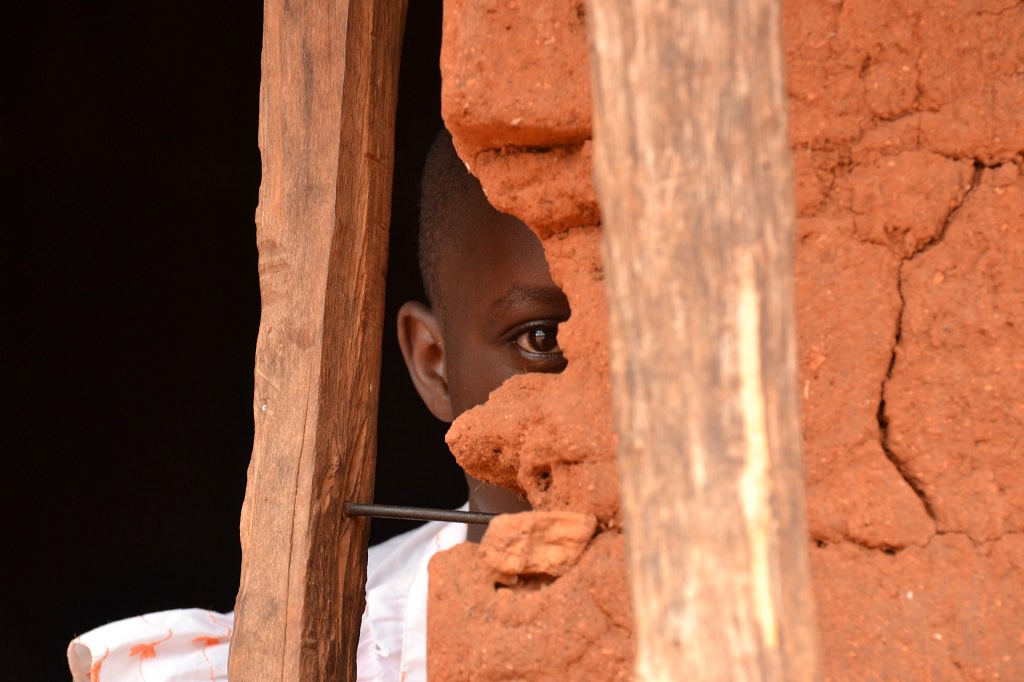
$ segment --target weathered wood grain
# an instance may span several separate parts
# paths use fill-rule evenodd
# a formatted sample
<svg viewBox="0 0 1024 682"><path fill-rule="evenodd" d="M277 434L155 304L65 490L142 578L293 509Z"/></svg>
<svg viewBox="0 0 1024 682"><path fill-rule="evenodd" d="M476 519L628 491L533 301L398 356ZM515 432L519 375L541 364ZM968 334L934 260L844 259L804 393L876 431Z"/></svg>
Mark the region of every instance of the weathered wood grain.
<svg viewBox="0 0 1024 682"><path fill-rule="evenodd" d="M397 80L405 10L405 0L266 0L265 9L259 136L263 167L257 222L262 309L255 370L255 440L241 520L242 568L230 662L230 679L298 681L355 679L355 655L364 596L367 520L342 518L343 501L369 501L372 492Z"/></svg>
<svg viewBox="0 0 1024 682"><path fill-rule="evenodd" d="M587 0L595 113L595 178L602 210L610 320L613 391L638 647L638 675L642 680L807 681L817 676L815 629L807 560L796 380L793 286L794 219L777 0L684 0L674 3Z"/></svg>

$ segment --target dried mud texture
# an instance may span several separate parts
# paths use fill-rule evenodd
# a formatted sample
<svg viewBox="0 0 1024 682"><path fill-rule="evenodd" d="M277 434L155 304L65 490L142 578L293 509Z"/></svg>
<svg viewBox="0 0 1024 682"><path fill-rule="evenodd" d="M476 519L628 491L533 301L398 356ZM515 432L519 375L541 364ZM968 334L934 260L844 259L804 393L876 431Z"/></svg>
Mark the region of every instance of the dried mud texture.
<svg viewBox="0 0 1024 682"><path fill-rule="evenodd" d="M591 100L583 0L547 0L543 2L509 2L505 0L446 0L444 10L443 39L440 62L442 75L442 113L460 156L480 180L491 203L501 211L515 215L544 237L573 226L598 224L599 214L592 181L591 128Z"/></svg>
<svg viewBox="0 0 1024 682"><path fill-rule="evenodd" d="M797 311L808 518L824 680L1024 680L1024 146L1024 3L1019 0L786 0L783 17L797 213ZM437 557L431 567L430 640L432 678L449 680L561 679L628 679L633 651L621 543L607 364L606 311L595 227L598 213L590 176L589 89L580 3L447 2L442 59L444 112L458 149L496 207L518 216L542 237L554 274L569 296L574 315L559 335L571 363L562 375L515 377L453 425L449 441L460 460L475 476L523 490L537 509L593 513L599 521L597 534L578 561L559 578L526 575L504 588L467 545Z"/></svg>
<svg viewBox="0 0 1024 682"><path fill-rule="evenodd" d="M588 141L580 145L529 152L514 150L483 150L476 155L473 169L480 181L491 204L501 211L515 216L532 227L542 240L577 225L593 225L599 223L600 215L592 179L592 143Z"/></svg>
<svg viewBox="0 0 1024 682"><path fill-rule="evenodd" d="M939 532L966 533L974 542L994 541L1009 532L1024 532L1024 237L1024 180L1014 164L981 173L978 185L956 214L942 240L903 266L902 287L905 308L893 371L885 390L889 448L899 459L908 477L918 482L922 499L934 516Z"/></svg>
<svg viewBox="0 0 1024 682"><path fill-rule="evenodd" d="M476 559L477 547L465 543L431 559L431 583L428 616L428 679L449 682L461 680L490 681L559 680L584 682L630 680L632 667L631 618L625 574L625 551L622 533L602 533L596 536L578 563L563 576L553 580L544 576L527 576L511 588L496 583L497 576ZM444 576L445 589L433 589L440 574Z"/></svg>
<svg viewBox="0 0 1024 682"><path fill-rule="evenodd" d="M548 0L544 2L510 2L506 0L446 0L444 8L442 58L442 113L461 153L504 147L549 147L582 143L591 137L591 100L583 0Z"/></svg>
<svg viewBox="0 0 1024 682"><path fill-rule="evenodd" d="M448 442L459 463L476 478L523 491L536 511L518 514L514 524L492 524L479 547L464 545L436 556L430 566L430 593L428 605L428 671L430 678L449 681L534 680L552 679L552 670L566 680L630 680L634 650L619 502L607 348L607 311L599 249L599 229L591 227L558 232L543 241L554 281L567 293L573 316L559 328L559 341L569 365L560 375L535 374L515 376L493 392L487 402L459 416L448 433ZM578 557L552 561L557 548L515 541L516 527L558 510L596 517L597 532ZM509 566L520 565L523 571L510 575ZM566 528L548 539L576 531ZM495 559L494 547L506 554ZM545 561L552 564L538 574Z"/></svg>
<svg viewBox="0 0 1024 682"><path fill-rule="evenodd" d="M580 556L594 536L597 528L597 519L594 515L576 512L534 510L527 513L503 514L492 519L475 558L499 575L498 582L506 586L517 585L522 575L559 577L576 565Z"/></svg>
<svg viewBox="0 0 1024 682"><path fill-rule="evenodd" d="M891 2L790 0L783 7L798 220L797 305L808 517L825 680L959 680L1024 679L1024 580L1020 533L1024 524L1024 184L1020 176L1024 132L1024 2Z"/></svg>
<svg viewBox="0 0 1024 682"><path fill-rule="evenodd" d="M930 680L1020 680L1023 629L1019 614L1024 610L1024 592L1020 588L1024 559L1024 536L1011 533L992 543L976 544L962 534L936 535L926 547L913 547L892 556L845 542L811 553L812 573L818 595L820 635L827 680L882 680L905 681Z"/></svg>
<svg viewBox="0 0 1024 682"><path fill-rule="evenodd" d="M873 548L895 548L926 543L936 529L913 489L888 460L880 440L878 418L881 386L886 379L901 303L898 290L899 258L883 247L857 242L842 234L843 228L852 229L852 221L803 221L804 230L796 258L797 306L801 376L803 442L808 525L815 540L832 542L846 539Z"/></svg>

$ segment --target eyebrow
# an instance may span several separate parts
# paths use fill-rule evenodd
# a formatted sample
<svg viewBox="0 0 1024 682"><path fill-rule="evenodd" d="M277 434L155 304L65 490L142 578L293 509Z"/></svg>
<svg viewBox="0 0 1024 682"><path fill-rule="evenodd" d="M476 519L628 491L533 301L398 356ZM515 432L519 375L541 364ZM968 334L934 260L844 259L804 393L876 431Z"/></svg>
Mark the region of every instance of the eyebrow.
<svg viewBox="0 0 1024 682"><path fill-rule="evenodd" d="M560 288L553 286L546 286L540 287L517 284L513 284L503 295L488 306L487 312L490 317L497 317L514 312L523 305L538 304L563 305L568 309L568 301L564 293Z"/></svg>

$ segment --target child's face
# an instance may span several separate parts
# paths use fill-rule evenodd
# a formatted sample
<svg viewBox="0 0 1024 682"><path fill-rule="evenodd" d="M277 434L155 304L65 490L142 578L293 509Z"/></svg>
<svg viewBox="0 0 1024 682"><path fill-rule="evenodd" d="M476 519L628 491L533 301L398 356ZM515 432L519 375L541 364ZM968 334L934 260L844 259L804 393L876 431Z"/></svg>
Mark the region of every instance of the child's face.
<svg viewBox="0 0 1024 682"><path fill-rule="evenodd" d="M471 210L473 229L466 229L459 248L447 255L442 273L441 292L444 303L439 315L446 360L446 375L453 416L487 400L489 394L512 375L528 372L559 372L567 365L557 342L557 326L569 318L570 310L566 297L553 281L539 240L527 227L513 217L496 212L482 198Z"/></svg>
<svg viewBox="0 0 1024 682"><path fill-rule="evenodd" d="M571 315L568 302L562 291L553 283L539 239L524 225L513 217L496 212L481 194L471 198L463 213L464 224L453 226L457 234L440 258L438 291L441 304L436 312L415 301L404 305L398 315L399 340L412 380L428 408L439 419L449 421L482 402L510 376L527 372L560 372L567 364L557 344L557 326ZM511 492L470 480L470 501L474 509L489 511L511 511L526 508L526 503Z"/></svg>

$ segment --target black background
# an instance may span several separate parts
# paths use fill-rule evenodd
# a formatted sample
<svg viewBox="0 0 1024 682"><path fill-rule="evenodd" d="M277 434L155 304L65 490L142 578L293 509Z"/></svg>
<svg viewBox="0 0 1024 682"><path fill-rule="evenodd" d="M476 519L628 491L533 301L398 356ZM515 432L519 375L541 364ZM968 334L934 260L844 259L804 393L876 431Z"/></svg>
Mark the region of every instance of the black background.
<svg viewBox="0 0 1024 682"><path fill-rule="evenodd" d="M0 59L0 137L5 313L2 551L4 680L67 680L64 651L72 636L116 618L174 607L232 608L239 578L238 518L252 442L252 369L260 311L254 217L261 174L257 135L262 9L260 2L178 0L135 2L29 2L5 13ZM411 0L403 55L382 388L377 501L452 507L464 501L464 484L442 441L445 426L432 419L413 394L393 340L394 313L401 301L420 295L413 246L418 175L429 142L438 127L440 2ZM408 525L375 522L374 541Z"/></svg>

